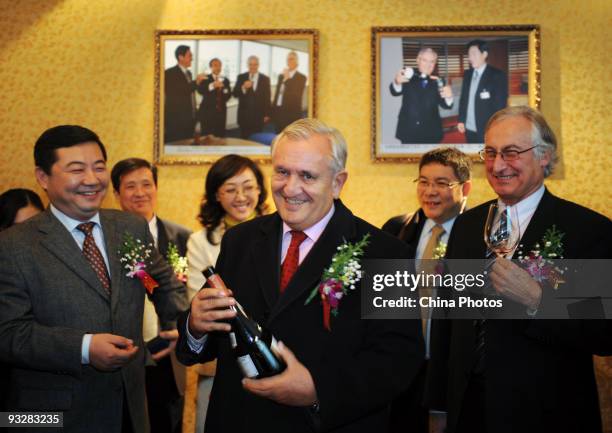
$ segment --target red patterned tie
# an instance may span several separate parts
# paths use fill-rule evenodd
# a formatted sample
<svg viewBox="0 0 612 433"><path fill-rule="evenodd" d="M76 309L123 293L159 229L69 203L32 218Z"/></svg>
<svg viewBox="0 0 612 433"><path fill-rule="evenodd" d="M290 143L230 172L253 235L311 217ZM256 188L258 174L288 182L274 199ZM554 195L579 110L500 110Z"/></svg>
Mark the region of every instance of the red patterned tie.
<svg viewBox="0 0 612 433"><path fill-rule="evenodd" d="M110 281L104 259L100 251L95 242L92 232L93 232L94 222L86 222L78 225L76 228L85 234L85 238L82 251L85 257L90 263L105 290L110 294L111 289L110 285Z"/></svg>
<svg viewBox="0 0 612 433"><path fill-rule="evenodd" d="M303 241L308 237L303 231L290 231L292 238L286 256L281 268L280 291L282 294L299 266L299 247Z"/></svg>

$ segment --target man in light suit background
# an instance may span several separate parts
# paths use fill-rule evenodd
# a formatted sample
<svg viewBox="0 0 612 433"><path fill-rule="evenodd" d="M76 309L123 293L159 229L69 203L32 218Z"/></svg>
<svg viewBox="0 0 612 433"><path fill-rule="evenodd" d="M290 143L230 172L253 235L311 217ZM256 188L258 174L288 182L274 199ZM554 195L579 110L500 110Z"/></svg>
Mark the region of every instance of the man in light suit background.
<svg viewBox="0 0 612 433"><path fill-rule="evenodd" d="M254 133L263 131L264 124L270 120L271 96L270 79L266 75L259 72L259 60L257 56L252 55L247 58L248 72L243 73L238 75L233 94L238 100L238 121L241 137L247 139Z"/></svg>
<svg viewBox="0 0 612 433"><path fill-rule="evenodd" d="M467 44L468 56L471 67L464 75L459 105L458 131L465 134L467 143L484 143L484 132L486 124L493 114L507 106L508 96L508 79L506 73L488 64L487 59L489 52L488 44L482 40L473 40Z"/></svg>
<svg viewBox="0 0 612 433"><path fill-rule="evenodd" d="M217 358L218 362L205 428L207 433L229 431L236 433L255 431L302 433L316 431L369 432L386 430L388 422L388 406L395 395L409 383L423 363L423 343L417 321L362 320L360 287L350 290L341 300L338 315L331 318L331 332L324 327L322 306L318 300L305 305L308 294L319 285L322 275L343 243L360 241L367 232L371 236L362 258L404 258L409 254L404 244L352 214L338 198L348 175L345 169L347 150L345 140L338 131L314 119L301 119L288 126L274 141L272 151L272 193L278 212L239 224L224 234L216 269L234 294L204 288L194 297L189 315L185 314L179 324L177 355L181 361L191 364ZM234 315L226 308L238 300L249 315L268 329L287 346L281 346L281 354L287 365L285 372L270 378L241 382L242 377L228 340L229 325L221 321ZM240 416L236 416L236 407L240 407Z"/></svg>
<svg viewBox="0 0 612 433"><path fill-rule="evenodd" d="M8 411L60 411L64 414L62 432L130 432L149 432L145 406L144 356L142 333L142 323L145 289L139 279L129 277L118 252L127 232L146 246L152 241L146 222L127 213L100 209L109 183L105 148L95 133L81 126L63 125L46 130L37 141L34 150L37 181L47 193L51 205L43 213L0 234L0 360L9 365ZM159 284L150 297L167 329L173 326L178 313L187 307L186 290L154 248L145 269Z"/></svg>
<svg viewBox="0 0 612 433"><path fill-rule="evenodd" d="M163 331L164 327L160 322L152 301L145 299L143 337L146 344L158 336L169 341L171 346L151 354L155 365L146 366L146 386L148 410L152 433L179 433L182 429L183 397L185 385L185 368L175 358L174 349L178 333L175 328L171 331ZM173 222L159 218L155 212L157 201L157 167L142 158L130 158L117 162L110 173L115 196L123 210L144 218L147 222L156 247L163 257L167 258L172 243L180 256L186 257L187 243L191 231Z"/></svg>
<svg viewBox="0 0 612 433"><path fill-rule="evenodd" d="M194 81L190 69L192 63L193 55L188 45L179 45L175 51L175 56L178 64L165 70L164 77L164 143L193 138L196 122L196 106L195 91L198 84L205 78L205 74L199 74Z"/></svg>
<svg viewBox="0 0 612 433"><path fill-rule="evenodd" d="M287 56L287 67L278 77L273 106L273 112L276 131L278 134L288 125L294 121L303 117L302 110L302 102L304 91L306 84L306 76L298 71L298 54L294 51L290 51Z"/></svg>

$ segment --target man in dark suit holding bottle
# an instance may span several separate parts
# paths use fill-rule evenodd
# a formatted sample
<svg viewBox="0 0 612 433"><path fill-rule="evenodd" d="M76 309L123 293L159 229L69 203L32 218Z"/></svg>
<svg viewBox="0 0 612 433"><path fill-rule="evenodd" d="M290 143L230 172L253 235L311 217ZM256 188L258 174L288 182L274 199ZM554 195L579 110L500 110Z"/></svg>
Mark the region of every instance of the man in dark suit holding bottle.
<svg viewBox="0 0 612 433"><path fill-rule="evenodd" d="M574 432L602 432L592 354L612 355L612 331L609 320L536 320L549 305L548 300L555 296L563 296L564 285L559 286L548 278L538 282L524 269L508 259L539 250L544 235L553 228L562 234L561 256L566 259L606 259L612 256L612 222L607 218L586 208L554 196L544 187L544 179L551 174L557 159L555 135L539 112L529 107L509 107L495 114L488 123L485 135L486 147L482 152L488 181L498 197L494 202L505 208L516 208L521 235L518 247L505 258L496 258L488 273L495 293L503 299L504 308L513 308L521 316L514 320L434 320L426 397L429 406L448 412L447 431L451 433ZM464 213L457 218L449 241L446 258L451 259L483 259L489 255L482 236L491 201Z"/></svg>
<svg viewBox="0 0 612 433"><path fill-rule="evenodd" d="M247 139L254 133L263 131L264 123L269 121L270 117L271 97L270 80L266 75L259 72L259 60L257 56L250 56L247 61L248 63L248 71L242 74L238 75L233 94L239 100L238 111L238 121L241 137Z"/></svg>
<svg viewBox="0 0 612 433"><path fill-rule="evenodd" d="M163 331L164 327L155 311L153 303L146 299L144 313L143 340L149 345L160 338L168 343L166 348L151 353L154 364L146 366L146 385L148 410L152 433L180 433L182 429L183 399L185 384L185 367L175 359L174 349L178 333L175 329L171 331ZM160 218L156 215L157 195L157 167L142 158L129 158L117 162L110 173L115 196L123 210L144 218L147 222L156 247L162 256L167 259L169 249L174 246L179 256L186 257L187 243L191 231L173 222Z"/></svg>
<svg viewBox="0 0 612 433"><path fill-rule="evenodd" d="M216 269L232 292L205 288L193 299L190 313L181 318L177 357L188 364L218 358L218 368L213 387L205 431L209 433L227 431L310 432L314 430L346 432L384 431L388 423L388 406L395 395L408 385L420 367L423 357L422 337L416 321L361 320L360 289L351 290L341 299L338 315L331 317L331 331L325 328L319 296L305 306L308 296L320 283L324 269L328 268L340 245L360 241L369 232L369 243L365 248L363 258L406 258L409 254L405 245L352 214L338 198L348 175L345 169L347 152L345 141L339 132L314 119L301 119L288 126L274 141L272 151L273 175L271 185L277 213L240 224L225 233ZM226 308L237 300L252 318L269 330L280 342L280 355L288 366L281 374L263 379L244 381L226 338L231 326L221 321L234 315Z"/></svg>
<svg viewBox="0 0 612 433"><path fill-rule="evenodd" d="M507 106L508 96L508 82L507 75L502 71L488 64L487 59L489 52L488 44L482 40L473 40L467 44L468 56L471 67L464 75L459 105L458 131L465 134L467 143L484 143L484 130L487 123L493 114Z"/></svg>

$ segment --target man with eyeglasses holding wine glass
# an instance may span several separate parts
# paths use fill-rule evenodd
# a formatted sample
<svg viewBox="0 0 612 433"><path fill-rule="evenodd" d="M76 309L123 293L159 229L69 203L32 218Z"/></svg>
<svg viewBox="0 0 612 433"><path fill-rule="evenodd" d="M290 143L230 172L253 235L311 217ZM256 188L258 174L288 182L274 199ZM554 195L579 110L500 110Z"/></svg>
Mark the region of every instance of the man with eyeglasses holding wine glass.
<svg viewBox="0 0 612 433"><path fill-rule="evenodd" d="M489 271L492 288L504 301L504 305L515 306L523 315L515 320L441 320L434 323L426 400L430 407L447 411L447 433L507 432L601 432L602 427L592 361L592 354L607 355L612 354L611 324L604 320L537 320L538 312L554 289L550 281L537 282L528 272L508 259L538 249L537 245L553 227L562 234L563 259L611 258L612 224L608 218L576 204L554 196L544 187L544 179L551 174L557 160L555 135L541 114L530 107L509 107L498 112L490 119L485 132L485 147L480 153L485 165L487 180L499 198L464 213L457 218L447 248L446 259L483 259L489 255L482 235L490 204L497 203L502 209L515 208L521 235L518 248L504 256L496 258Z"/></svg>
<svg viewBox="0 0 612 433"><path fill-rule="evenodd" d="M421 259L431 259L436 257L436 248L442 245L446 245L457 216L464 210L471 187L471 163L469 157L457 148L435 148L424 154L419 163L419 177L414 180L420 208L414 213L393 217L384 224L381 229L397 237L411 247L413 254L412 258ZM430 421L429 413L422 400L425 383L426 362L413 383L392 403L390 415L390 432L413 433L428 433ZM423 310L422 314L425 318L422 325L426 346L425 358L429 360L429 351L431 322L429 310ZM435 424L439 417L432 413L431 425ZM419 295L426 296L426 292Z"/></svg>

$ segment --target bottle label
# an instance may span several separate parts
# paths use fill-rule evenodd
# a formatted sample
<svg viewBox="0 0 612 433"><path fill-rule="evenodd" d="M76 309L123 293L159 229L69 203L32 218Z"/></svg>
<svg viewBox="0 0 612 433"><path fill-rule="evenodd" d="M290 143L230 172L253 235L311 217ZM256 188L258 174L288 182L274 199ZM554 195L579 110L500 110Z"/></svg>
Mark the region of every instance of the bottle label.
<svg viewBox="0 0 612 433"><path fill-rule="evenodd" d="M250 378L254 378L258 376L258 372L249 354L243 356L237 357L237 361L240 369L245 377Z"/></svg>
<svg viewBox="0 0 612 433"><path fill-rule="evenodd" d="M232 349L234 349L237 347L237 343L235 334L234 332L230 332L229 335L230 344Z"/></svg>

